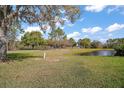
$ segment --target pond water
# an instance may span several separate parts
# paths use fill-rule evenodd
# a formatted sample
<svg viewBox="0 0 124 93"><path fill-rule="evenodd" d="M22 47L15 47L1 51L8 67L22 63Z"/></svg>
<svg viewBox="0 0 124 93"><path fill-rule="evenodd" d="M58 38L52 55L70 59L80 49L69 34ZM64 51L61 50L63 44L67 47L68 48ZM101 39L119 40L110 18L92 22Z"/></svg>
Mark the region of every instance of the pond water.
<svg viewBox="0 0 124 93"><path fill-rule="evenodd" d="M90 56L114 56L116 52L113 50L97 50L99 51L95 51L86 53L81 54L81 55Z"/></svg>

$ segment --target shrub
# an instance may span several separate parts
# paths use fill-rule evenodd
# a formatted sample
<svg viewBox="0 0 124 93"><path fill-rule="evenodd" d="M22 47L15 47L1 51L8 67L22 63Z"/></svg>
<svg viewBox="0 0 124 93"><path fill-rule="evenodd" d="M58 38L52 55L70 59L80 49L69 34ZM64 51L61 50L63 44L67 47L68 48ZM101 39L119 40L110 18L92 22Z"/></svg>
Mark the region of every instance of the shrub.
<svg viewBox="0 0 124 93"><path fill-rule="evenodd" d="M124 44L122 45L118 45L114 48L116 52L116 54L114 55L119 56L124 56Z"/></svg>

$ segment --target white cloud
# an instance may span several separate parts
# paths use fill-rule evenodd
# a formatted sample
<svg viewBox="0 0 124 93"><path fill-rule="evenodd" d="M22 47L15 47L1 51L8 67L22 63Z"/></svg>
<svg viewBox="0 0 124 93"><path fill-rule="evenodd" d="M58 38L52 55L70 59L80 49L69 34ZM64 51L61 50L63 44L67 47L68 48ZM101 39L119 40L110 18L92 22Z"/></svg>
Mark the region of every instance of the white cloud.
<svg viewBox="0 0 124 93"><path fill-rule="evenodd" d="M96 27L88 28L82 28L82 32L91 33L93 34L102 30L102 28L97 26Z"/></svg>
<svg viewBox="0 0 124 93"><path fill-rule="evenodd" d="M106 28L107 31L110 32L116 31L120 30L124 28L124 24L121 24L115 23Z"/></svg>
<svg viewBox="0 0 124 93"><path fill-rule="evenodd" d="M85 7L86 12L87 11L94 12L100 12L108 6L105 5L89 5Z"/></svg>
<svg viewBox="0 0 124 93"><path fill-rule="evenodd" d="M32 26L33 27L28 27L23 31L27 32L38 31L40 31L42 34L43 32L39 26L34 27Z"/></svg>
<svg viewBox="0 0 124 93"><path fill-rule="evenodd" d="M75 38L73 39L78 40L80 35L82 35L78 32L74 32L67 35L68 40L70 38Z"/></svg>

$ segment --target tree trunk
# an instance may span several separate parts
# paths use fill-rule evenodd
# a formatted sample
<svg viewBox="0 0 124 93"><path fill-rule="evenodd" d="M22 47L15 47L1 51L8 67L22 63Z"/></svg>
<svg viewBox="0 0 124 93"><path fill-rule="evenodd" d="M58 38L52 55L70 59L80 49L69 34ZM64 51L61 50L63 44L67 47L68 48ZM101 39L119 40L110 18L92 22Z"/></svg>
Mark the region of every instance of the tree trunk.
<svg viewBox="0 0 124 93"><path fill-rule="evenodd" d="M1 27L0 30L0 61L5 61L7 57L7 38L6 38L3 30L2 29Z"/></svg>

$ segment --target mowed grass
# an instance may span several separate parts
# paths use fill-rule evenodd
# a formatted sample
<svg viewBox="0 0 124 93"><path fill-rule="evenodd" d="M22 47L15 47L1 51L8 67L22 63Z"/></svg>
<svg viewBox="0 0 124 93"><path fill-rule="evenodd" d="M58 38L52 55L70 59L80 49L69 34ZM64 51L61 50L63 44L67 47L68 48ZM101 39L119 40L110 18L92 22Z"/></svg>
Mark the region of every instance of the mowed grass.
<svg viewBox="0 0 124 93"><path fill-rule="evenodd" d="M57 49L55 50L48 50L44 51L40 50L28 50L12 51L8 52L8 58L11 60L7 63L0 63L0 87L38 87L42 88L51 87L49 88L62 87L90 87L124 87L124 57L112 57L92 56L83 56L77 55L84 52L96 51L96 49ZM46 60L43 59L43 53L46 52Z"/></svg>

